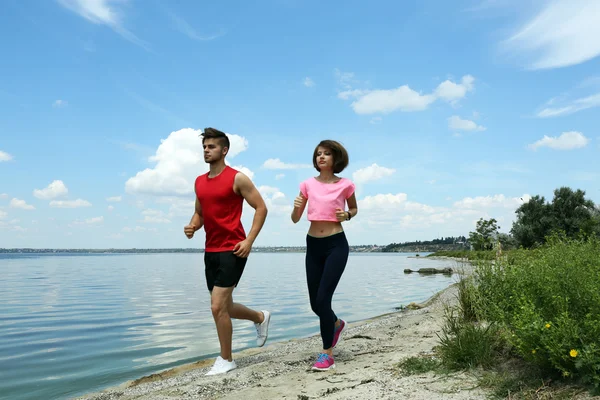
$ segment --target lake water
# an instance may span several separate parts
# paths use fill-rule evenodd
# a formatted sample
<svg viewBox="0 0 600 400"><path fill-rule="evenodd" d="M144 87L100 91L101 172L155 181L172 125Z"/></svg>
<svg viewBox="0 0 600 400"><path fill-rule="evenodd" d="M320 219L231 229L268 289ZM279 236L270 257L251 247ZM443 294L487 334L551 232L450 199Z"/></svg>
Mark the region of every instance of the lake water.
<svg viewBox="0 0 600 400"><path fill-rule="evenodd" d="M203 272L203 254L178 254L90 255L0 255L0 399L64 399L92 392L171 367L215 356L219 349ZM350 323L392 311L399 305L423 301L455 281L452 276L403 274L404 268L438 267L453 266L453 262L408 258L414 254L352 253L333 301L335 312ZM318 319L310 309L305 281L303 253L256 253L251 255L239 286L234 293L234 300L256 309L266 309L272 312L268 343L318 334ZM255 346L255 329L250 321L234 321L233 351Z"/></svg>

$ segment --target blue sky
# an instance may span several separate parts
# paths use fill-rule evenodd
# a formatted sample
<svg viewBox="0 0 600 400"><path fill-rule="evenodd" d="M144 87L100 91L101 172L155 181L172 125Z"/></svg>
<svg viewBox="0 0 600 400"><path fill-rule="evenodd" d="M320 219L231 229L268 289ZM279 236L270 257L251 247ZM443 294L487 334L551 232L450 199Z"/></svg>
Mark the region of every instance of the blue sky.
<svg viewBox="0 0 600 400"><path fill-rule="evenodd" d="M468 234L480 217L496 217L503 231L509 231L516 207L533 194L551 199L553 190L563 185L585 190L589 198L600 203L600 23L600 3L594 0L542 1L526 6L515 0L323 2L298 0L229 1L211 2L148 0L6 0L0 6L0 111L0 247L203 247L203 233L189 242L182 233L193 212L193 179L208 169L201 157L200 129L211 125L232 135L229 163L250 175L269 205L270 214L256 245L303 245L308 222L293 225L288 216L300 182L316 173L310 167L313 148L321 139L339 139L349 149L351 165L341 174L356 181L360 215L345 226L351 244L376 244ZM252 214L246 209L243 222L249 230Z"/></svg>

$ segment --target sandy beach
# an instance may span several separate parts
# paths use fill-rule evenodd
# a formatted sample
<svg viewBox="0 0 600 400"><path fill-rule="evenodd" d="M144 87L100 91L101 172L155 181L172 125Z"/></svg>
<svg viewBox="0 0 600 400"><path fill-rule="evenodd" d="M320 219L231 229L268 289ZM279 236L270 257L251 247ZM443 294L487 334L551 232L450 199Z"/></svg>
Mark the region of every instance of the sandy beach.
<svg viewBox="0 0 600 400"><path fill-rule="evenodd" d="M321 342L319 336L285 342L269 344L262 348L250 349L233 354L239 368L224 375L204 376L214 360L210 359L176 368L126 383L114 388L80 397L87 400L172 399L285 399L304 400L320 398L337 399L478 399L486 397L485 391L479 389L475 377L464 373L446 375L426 374L405 376L397 367L398 362L408 357L431 353L438 340L436 333L440 331L443 320L443 304L456 302L456 288L454 284L414 309L407 309L350 325L334 353L337 369L325 372L312 372L310 368L315 358Z"/></svg>

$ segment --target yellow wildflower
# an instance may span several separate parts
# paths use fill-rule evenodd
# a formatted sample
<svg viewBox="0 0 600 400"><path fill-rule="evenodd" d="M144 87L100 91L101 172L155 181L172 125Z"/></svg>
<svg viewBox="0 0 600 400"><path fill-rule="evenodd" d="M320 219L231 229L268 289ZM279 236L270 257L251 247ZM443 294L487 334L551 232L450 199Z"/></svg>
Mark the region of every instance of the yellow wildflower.
<svg viewBox="0 0 600 400"><path fill-rule="evenodd" d="M562 373L563 377L567 377L571 374L569 372L565 371Z"/></svg>
<svg viewBox="0 0 600 400"><path fill-rule="evenodd" d="M532 351L532 354L536 354L536 350L534 348Z"/></svg>
<svg viewBox="0 0 600 400"><path fill-rule="evenodd" d="M548 322L545 326L546 329L549 329L551 326L550 322L549 324Z"/></svg>
<svg viewBox="0 0 600 400"><path fill-rule="evenodd" d="M578 351L574 349L571 349L569 353L571 357L575 358L576 356L577 358L578 352Z"/></svg>

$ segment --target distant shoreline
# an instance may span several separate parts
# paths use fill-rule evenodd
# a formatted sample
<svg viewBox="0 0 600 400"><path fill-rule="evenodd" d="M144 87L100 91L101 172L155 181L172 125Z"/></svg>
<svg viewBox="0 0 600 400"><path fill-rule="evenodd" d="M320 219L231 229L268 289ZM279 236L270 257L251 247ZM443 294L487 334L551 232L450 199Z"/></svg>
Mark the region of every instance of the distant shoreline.
<svg viewBox="0 0 600 400"><path fill-rule="evenodd" d="M98 249L62 249L40 248L0 248L0 254L157 254L161 253L165 254L184 253L204 253L204 249L200 248L154 248L142 249L134 248L122 249L118 248ZM274 246L272 247L257 247L253 248L252 252L275 253L305 252L306 247L282 246ZM350 246L350 252L381 252L382 246Z"/></svg>
<svg viewBox="0 0 600 400"><path fill-rule="evenodd" d="M189 253L204 253L204 248L99 248L101 249L88 248L0 248L0 255L3 254L166 254ZM355 245L350 247L350 252L355 253L383 253L387 254L400 253L413 253L420 254L433 253L440 250L438 248L428 248L407 246L400 248L396 248L392 251L387 250L386 246L374 245ZM252 251L256 253L299 253L307 251L305 246L263 246L261 247L254 247Z"/></svg>

